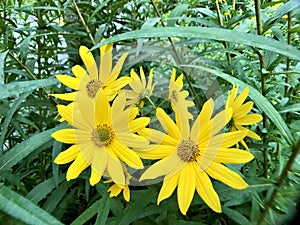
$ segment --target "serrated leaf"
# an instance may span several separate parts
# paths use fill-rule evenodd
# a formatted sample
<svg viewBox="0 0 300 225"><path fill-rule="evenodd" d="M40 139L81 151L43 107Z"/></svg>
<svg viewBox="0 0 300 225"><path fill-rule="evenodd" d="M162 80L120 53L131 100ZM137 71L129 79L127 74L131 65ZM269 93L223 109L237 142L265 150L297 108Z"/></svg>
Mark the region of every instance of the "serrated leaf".
<svg viewBox="0 0 300 225"><path fill-rule="evenodd" d="M6 187L2 184L0 184L0 210L14 217L27 224L37 225L35 224L44 225L63 225L62 223L52 216L22 196Z"/></svg>
<svg viewBox="0 0 300 225"><path fill-rule="evenodd" d="M23 93L32 91L36 89L49 86L58 84L58 83L57 79L51 78L47 79L35 80L26 81L10 82L12 83L4 84L0 85L0 100L3 99L10 97L18 96Z"/></svg>
<svg viewBox="0 0 300 225"><path fill-rule="evenodd" d="M296 48L289 45L285 43L277 41L273 39L253 34L220 28L204 27L165 27L161 28L154 28L146 30L139 30L123 33L109 38L104 41L97 44L91 48L91 51L96 49L105 44L125 40L144 38L169 37L199 38L203 38L221 41L226 41L234 43L243 44L279 53L288 57L295 59L300 60L300 51Z"/></svg>

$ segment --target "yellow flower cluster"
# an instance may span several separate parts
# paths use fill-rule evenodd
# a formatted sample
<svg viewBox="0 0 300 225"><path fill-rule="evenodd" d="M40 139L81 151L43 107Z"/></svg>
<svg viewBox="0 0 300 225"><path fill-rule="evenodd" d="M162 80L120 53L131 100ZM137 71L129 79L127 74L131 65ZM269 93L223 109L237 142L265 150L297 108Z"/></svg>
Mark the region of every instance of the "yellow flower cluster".
<svg viewBox="0 0 300 225"><path fill-rule="evenodd" d="M139 110L150 98L154 92L153 75L152 68L146 77L141 66L139 74L131 70L130 76L119 76L128 53L123 54L113 67L112 60L112 43L100 47L100 62L98 66L92 54L86 46L80 46L79 53L85 68L77 65L72 68L74 76L62 75L55 76L61 83L75 91L62 94L51 94L60 99L71 102L67 105L56 105L62 121L66 121L72 128L61 129L53 133L52 137L58 141L71 146L59 154L53 162L60 164L66 164L72 162L67 171L66 180L77 178L86 168L91 167L90 184L94 185L98 183L106 176L105 183L114 183L108 190L111 197L116 196L123 191L125 201L130 201L130 192L129 188L132 169L144 169L143 160L158 160L143 172L138 181L153 179L163 176L163 183L156 204L171 196L176 188L179 208L182 214L186 214L196 190L199 195L208 206L216 212L221 212L221 206L219 198L211 182L211 178L218 180L235 189L243 189L248 186L239 174L227 168L224 164L239 164L251 161L254 156L248 151L242 150L235 146L240 142L248 149L244 140L246 136L259 139L258 135L243 126L260 122L261 116L257 114L249 114L253 106L253 102L249 101L245 103L249 91L248 87L238 96L238 87L233 86L232 92L228 93L225 109L217 113L214 112L214 102L211 98L203 104L201 111L194 120L189 108L195 104L186 98L190 95L187 90L183 90L183 75L176 77L176 69L172 70L168 91L168 100L175 115L174 121L161 107L156 107L156 117L162 128L161 130L149 128L150 117L140 116ZM229 131L225 132L226 126L230 126ZM127 84L130 89L123 89Z"/></svg>

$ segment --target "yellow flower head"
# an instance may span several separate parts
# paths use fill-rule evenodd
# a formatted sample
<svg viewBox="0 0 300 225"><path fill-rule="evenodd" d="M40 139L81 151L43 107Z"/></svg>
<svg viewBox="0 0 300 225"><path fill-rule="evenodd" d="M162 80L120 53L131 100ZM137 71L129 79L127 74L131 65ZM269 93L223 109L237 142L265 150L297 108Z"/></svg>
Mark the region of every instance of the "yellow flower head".
<svg viewBox="0 0 300 225"><path fill-rule="evenodd" d="M129 202L130 198L130 191L129 186L131 177L132 177L129 173L126 167L123 165L125 177L125 186L120 186L117 184L113 184L108 190L109 193L110 191L110 197L114 197L118 196L123 190L123 196L126 201ZM114 182L111 179L104 182L105 183L109 183Z"/></svg>
<svg viewBox="0 0 300 225"><path fill-rule="evenodd" d="M148 83L147 81L142 67L140 67L140 78L138 75L135 71L131 70L130 75L132 79L132 80L129 84L132 90L124 90L128 99L126 104L134 106L134 105L138 104L143 107L144 101L145 99L150 97L152 95L154 87L153 82L152 84L153 78L153 69L151 69L148 78Z"/></svg>
<svg viewBox="0 0 300 225"><path fill-rule="evenodd" d="M80 46L79 51L80 56L86 68L86 69L76 64L72 69L72 71L75 77L70 76L66 75L56 75L57 79L62 83L68 87L77 91L84 92L89 99L94 99L99 89L104 89L108 99L110 102L116 95L120 89L128 84L132 80L128 77L122 77L117 79L119 75L123 65L128 53L124 53L114 67L112 67L112 44L108 44L100 47L100 65L99 70L95 60L92 54L86 46ZM60 94L53 94L51 95L63 100L74 101L75 99L76 92L70 92L72 93Z"/></svg>
<svg viewBox="0 0 300 225"><path fill-rule="evenodd" d="M188 108L194 106L194 103L191 101L186 99L189 95L188 91L184 90L182 90L183 86L183 74L181 74L176 80L176 70L177 69L173 68L171 78L170 77L169 92L168 99L170 100L172 109L176 112L179 111L183 114L183 117L188 117L186 118L192 119L193 118L192 114L188 112Z"/></svg>
<svg viewBox="0 0 300 225"><path fill-rule="evenodd" d="M254 132L244 127L246 125L251 125L256 123L262 120L262 116L258 114L249 114L253 107L253 102L251 101L244 103L247 97L249 92L249 88L247 87L241 92L239 96L237 96L238 92L238 86L233 85L232 92L228 92L228 97L226 103L226 108L232 108L232 119L230 123L230 127L232 131L239 130L244 130L248 132L247 135L248 136L255 139L260 140L261 138ZM247 149L248 149L248 147L244 140L241 140L242 145Z"/></svg>
<svg viewBox="0 0 300 225"><path fill-rule="evenodd" d="M226 167L224 163L240 164L248 162L253 159L253 155L249 152L234 148L230 148L245 137L247 131L238 131L223 133L221 131L231 119L232 115L232 109L230 108L224 110L212 117L215 102L211 99L204 104L200 113L190 129L189 124L184 121L175 123L162 109L158 108L156 114L159 121L166 133L147 128L142 131L153 142L159 144L150 151L140 151L138 152L142 158L153 159L161 159L146 170L141 177L141 180L150 179L154 179L160 176L164 176L163 184L158 197L157 203L171 196L177 186L177 196L180 211L185 215L191 203L196 188L199 195L210 208L217 212L221 212L221 207L219 198L211 183L209 176L224 183L233 188L240 189L244 189L249 185L236 173ZM180 115L176 119L188 120Z"/></svg>
<svg viewBox="0 0 300 225"><path fill-rule="evenodd" d="M73 145L58 155L54 162L58 164L65 164L74 161L70 166L67 172L67 180L74 179L78 177L81 172L89 166L91 166L91 171L90 184L94 185L99 182L105 169L113 181L117 184L122 187L126 184L124 173L121 162L123 162L134 169L143 168L143 163L139 157L131 148L141 149L148 144L148 141L135 133L144 128L148 124L150 119L145 117L135 119L139 110L135 107L129 109L125 109L125 95L117 95L111 107L104 90L100 90L96 99L95 105L92 101L87 101L85 95L77 94L78 102L78 109L74 110L67 106L58 105L59 114L75 127L72 129L64 129L54 132L51 136L58 141Z"/></svg>

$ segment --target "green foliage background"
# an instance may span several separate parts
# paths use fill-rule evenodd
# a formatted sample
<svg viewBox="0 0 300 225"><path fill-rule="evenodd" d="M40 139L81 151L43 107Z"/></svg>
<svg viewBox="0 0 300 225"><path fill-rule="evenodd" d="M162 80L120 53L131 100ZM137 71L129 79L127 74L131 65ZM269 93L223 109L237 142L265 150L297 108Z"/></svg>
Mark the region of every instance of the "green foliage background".
<svg viewBox="0 0 300 225"><path fill-rule="evenodd" d="M152 224L244 224L287 224L296 211L300 185L300 159L299 155L300 121L300 63L299 36L300 0L263 1L262 2L226 0L221 1L195 0L182 1L160 0L153 1L161 15L158 15L151 1L142 0L130 1L119 0L67 1L1 0L0 5L0 113L1 126L0 147L0 224ZM188 71L200 103L204 98L201 87L207 77L214 76L225 94L233 82L241 87L250 86L250 97L264 117L264 121L252 128L262 137L262 141L248 140L250 150L255 156L255 160L243 167L232 168L241 171L250 188L239 192L215 181L214 185L222 202L223 214L213 213L196 194L186 217L181 215L174 195L157 206L156 200L161 184L131 188L131 200L128 204L122 197L109 198L107 191L109 185L101 183L91 188L88 182L89 171L84 172L78 179L67 182L64 177L68 165L59 167L53 163L53 159L65 147L51 138L50 134L59 128L56 108L57 100L48 96L49 93L63 93L67 91L53 76L59 73L71 74L71 68L76 64L82 64L78 52L80 44L96 50L103 36L109 42L114 42L122 51L131 46L131 57L122 71L125 76L131 68L156 66L163 77L166 66L175 66ZM168 37L172 40L180 59L174 53ZM257 32L256 17L261 21L261 31ZM259 15L254 5L260 5ZM189 72L193 68L202 73ZM90 37L89 32L96 42L96 47ZM86 24L82 24L81 15Z"/></svg>

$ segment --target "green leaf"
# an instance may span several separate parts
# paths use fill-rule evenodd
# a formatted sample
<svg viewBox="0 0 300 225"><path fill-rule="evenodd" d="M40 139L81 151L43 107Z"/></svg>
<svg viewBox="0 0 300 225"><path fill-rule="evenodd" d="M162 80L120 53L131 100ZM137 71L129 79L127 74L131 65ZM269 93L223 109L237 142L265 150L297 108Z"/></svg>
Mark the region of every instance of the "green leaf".
<svg viewBox="0 0 300 225"><path fill-rule="evenodd" d="M108 217L109 211L111 207L111 203L110 205L111 200L108 193L105 193L101 200L100 206L98 210L99 210L95 224L96 225L105 225Z"/></svg>
<svg viewBox="0 0 300 225"><path fill-rule="evenodd" d="M5 59L8 52L8 50L5 51L0 53L0 85L4 84L4 71Z"/></svg>
<svg viewBox="0 0 300 225"><path fill-rule="evenodd" d="M288 57L300 60L300 51L296 48L289 45L285 43L277 41L273 39L262 36L237 31L233 30L229 30L221 28L201 27L165 27L161 28L154 28L146 30L139 30L123 33L112 37L107 39L103 42L96 44L91 50L91 51L96 49L105 44L119 41L126 40L141 38L171 37L198 38L203 38L221 41L233 42L234 43L243 44L279 53Z"/></svg>
<svg viewBox="0 0 300 225"><path fill-rule="evenodd" d="M232 76L217 70L208 68L207 67L199 66L183 65L181 66L188 67L192 67L197 68L203 71L205 71L223 79L231 83L233 83L237 85L242 89L249 87L249 96L255 103L260 109L263 113L264 111L268 117L280 131L282 135L291 146L294 142L293 139L294 139L292 134L289 129L287 125L281 116L271 103L259 92L256 89L242 81Z"/></svg>
<svg viewBox="0 0 300 225"><path fill-rule="evenodd" d="M229 208L223 207L222 211L231 219L237 223L241 225L246 225L251 224L249 220L239 212L235 210L233 210Z"/></svg>
<svg viewBox="0 0 300 225"><path fill-rule="evenodd" d="M3 147L5 139L6 134L8 130L9 125L14 114L16 112L23 100L25 100L30 93L26 93L24 94L14 102L13 106L9 109L7 113L4 121L2 126L0 140L0 151L3 151Z"/></svg>
<svg viewBox="0 0 300 225"><path fill-rule="evenodd" d="M182 5L177 5L171 12L168 20L167 21L167 26L169 27L173 27L175 26L176 20L172 18L177 17L178 17L182 15L184 11L186 11L188 9L189 5L187 4L180 4Z"/></svg>
<svg viewBox="0 0 300 225"><path fill-rule="evenodd" d="M27 198L32 202L36 204L46 197L51 191L57 187L54 177L51 177L33 188L27 195L26 198ZM60 183L65 180L65 174L62 174L59 176L58 183Z"/></svg>
<svg viewBox="0 0 300 225"><path fill-rule="evenodd" d="M3 99L10 97L17 96L18 96L23 93L32 91L36 89L49 86L58 84L58 83L57 79L51 78L47 79L35 80L25 81L13 82L6 84L1 84L0 87L0 100Z"/></svg>
<svg viewBox="0 0 300 225"><path fill-rule="evenodd" d="M27 224L37 225L35 224L44 225L62 225L62 223L52 216L22 196L6 187L2 184L0 184L0 210L18 219Z"/></svg>
<svg viewBox="0 0 300 225"><path fill-rule="evenodd" d="M37 148L53 139L50 135L55 131L61 128L59 125L58 127L39 133L18 144L11 149L6 152L5 154L0 157L0 172L10 168L15 165L23 159L28 155L37 149Z"/></svg>

